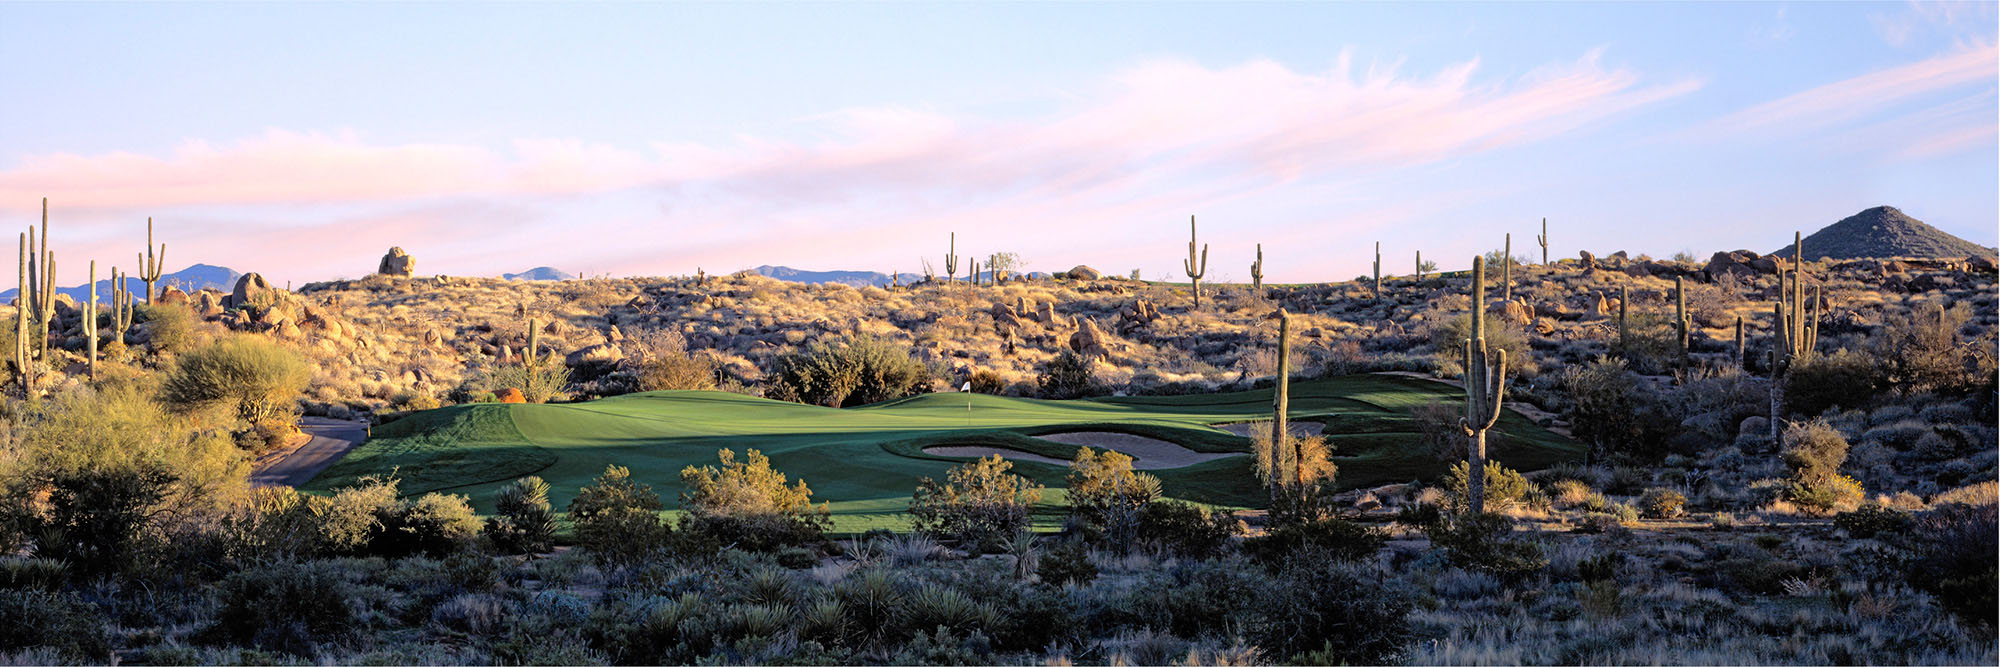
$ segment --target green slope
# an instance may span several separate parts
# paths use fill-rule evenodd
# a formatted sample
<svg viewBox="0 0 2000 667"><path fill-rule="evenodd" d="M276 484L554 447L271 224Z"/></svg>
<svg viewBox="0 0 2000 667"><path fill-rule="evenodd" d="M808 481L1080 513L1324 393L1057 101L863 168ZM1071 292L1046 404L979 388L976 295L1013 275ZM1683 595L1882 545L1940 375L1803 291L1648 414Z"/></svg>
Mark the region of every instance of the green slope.
<svg viewBox="0 0 2000 667"><path fill-rule="evenodd" d="M718 392L649 392L568 405L466 405L424 412L377 429L373 438L307 485L306 491L324 491L395 470L407 494L444 490L471 495L476 506L488 509L493 488L516 477L535 473L550 481L552 501L560 508L608 464L626 465L673 504L682 467L714 463L718 448L759 448L786 474L807 481L817 500L831 501L838 531L904 526L901 512L920 477L941 477L949 467L966 459L925 454L922 448L945 443L1005 447L1060 458L1073 456L1075 447L1032 437L1064 431L1115 431L1161 438L1204 453L1248 452L1249 441L1210 425L1268 418L1271 393L1269 389L1219 394L1050 401L958 393L928 394L852 409L822 408ZM1350 488L1431 477L1443 465L1416 447L1408 409L1431 400L1458 401L1458 390L1438 383L1395 376L1365 375L1293 383L1291 419L1323 421L1335 450L1341 486ZM1220 505L1255 506L1261 498L1247 455L1151 472L1161 478L1170 496ZM1514 468L1535 469L1580 456L1582 447L1508 411L1490 441L1494 458ZM1060 488L1065 469L1054 465L1017 461L1016 470L1048 486Z"/></svg>

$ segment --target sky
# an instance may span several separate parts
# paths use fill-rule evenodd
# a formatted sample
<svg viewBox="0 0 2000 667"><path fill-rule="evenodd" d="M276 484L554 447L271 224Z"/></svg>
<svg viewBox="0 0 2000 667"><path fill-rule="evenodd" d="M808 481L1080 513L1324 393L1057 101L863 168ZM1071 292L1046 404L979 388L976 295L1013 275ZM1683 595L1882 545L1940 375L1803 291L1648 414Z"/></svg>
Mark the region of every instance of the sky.
<svg viewBox="0 0 2000 667"><path fill-rule="evenodd" d="M663 3L657 4L0 3L0 219L34 225L46 196L61 283L80 284L86 260L130 271L150 216L169 271L200 262L262 273L276 284L365 276L391 245L407 249L421 274L492 275L543 265L595 275L716 274L770 263L814 270L939 271L951 232L962 256L1015 252L1035 271L1086 264L1110 273L1181 280L1191 215L1210 250L1206 281L1246 281L1259 243L1271 282L1347 280L1368 271L1379 241L1386 273L1407 273L1417 251L1451 270L1513 235L1514 254L1539 258L1534 238L1547 218L1551 255L1771 250L1857 211L1884 203L1984 246L2000 236L2000 15L1994 3Z"/></svg>

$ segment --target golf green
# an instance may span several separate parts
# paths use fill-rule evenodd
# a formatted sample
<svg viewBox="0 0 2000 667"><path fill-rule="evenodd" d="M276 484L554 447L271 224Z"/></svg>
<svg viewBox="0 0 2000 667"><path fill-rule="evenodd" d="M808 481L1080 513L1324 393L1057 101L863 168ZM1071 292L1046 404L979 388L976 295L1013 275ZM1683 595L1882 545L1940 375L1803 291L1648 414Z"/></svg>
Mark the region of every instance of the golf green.
<svg viewBox="0 0 2000 667"><path fill-rule="evenodd" d="M522 475L539 475L551 484L551 500L559 509L608 465L624 465L674 506L684 466L716 464L718 449L759 449L792 479L805 479L817 501L830 502L837 532L906 527L903 509L921 477L942 478L950 467L968 458L927 454L922 449L938 445L1002 447L1060 459L1070 459L1078 447L1033 437L1061 432L1104 431L1150 436L1206 453L1248 453L1251 441L1211 426L1269 418L1272 392L1265 390L1163 397L1121 397L1058 401L957 393L927 394L850 409L810 406L713 391L646 392L574 404L471 404L421 412L375 429L372 437L303 488L321 492L394 471L405 494L444 491L469 495L480 510L489 512L493 489ZM1442 383L1388 375L1358 375L1292 383L1291 420L1322 422L1339 468L1337 482L1345 489L1428 478L1443 470L1444 464L1419 445L1409 412L1433 399L1457 405L1463 393ZM1152 470L1171 497L1224 506L1255 507L1263 497L1248 456L1231 456L1184 467ZM1489 438L1492 457L1513 468L1530 471L1582 456L1583 447L1509 410ZM1044 499L1061 506L1064 467L1017 460L1014 469L1052 489Z"/></svg>

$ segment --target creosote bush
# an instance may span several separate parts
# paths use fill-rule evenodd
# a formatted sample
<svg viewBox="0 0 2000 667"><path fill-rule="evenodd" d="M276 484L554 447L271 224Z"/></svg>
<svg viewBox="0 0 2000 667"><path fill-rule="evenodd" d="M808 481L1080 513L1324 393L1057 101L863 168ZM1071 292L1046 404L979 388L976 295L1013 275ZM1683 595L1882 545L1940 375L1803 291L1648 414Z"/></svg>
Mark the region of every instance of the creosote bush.
<svg viewBox="0 0 2000 667"><path fill-rule="evenodd" d="M1847 459L1848 444L1844 436L1822 419L1790 424L1783 434L1783 459L1791 474L1786 492L1789 499L1802 507L1821 512L1854 507L1861 499L1864 493L1858 482L1840 473L1839 468Z"/></svg>
<svg viewBox="0 0 2000 667"><path fill-rule="evenodd" d="M628 468L611 465L588 486L583 487L568 506L567 513L573 523L576 543L604 563L627 566L663 547L670 531L657 514L665 505L650 486L633 481Z"/></svg>
<svg viewBox="0 0 2000 667"><path fill-rule="evenodd" d="M1032 506L1041 500L1042 487L1022 476L1011 472L1012 464L996 454L959 465L949 471L943 485L930 478L921 479L909 506L913 526L918 532L940 539L954 540L974 548L999 544L1028 529Z"/></svg>
<svg viewBox="0 0 2000 667"><path fill-rule="evenodd" d="M1090 358L1064 349L1054 358L1044 364L1037 378L1039 394L1042 398L1059 399L1077 398L1094 394L1096 389Z"/></svg>
<svg viewBox="0 0 2000 667"><path fill-rule="evenodd" d="M933 382L933 373L928 366L914 358L909 347L870 336L858 336L846 339L815 341L801 350L776 358L769 373L767 396L783 400L834 407L849 407L900 398L928 390Z"/></svg>
<svg viewBox="0 0 2000 667"><path fill-rule="evenodd" d="M1106 450L1101 453L1088 447L1080 447L1072 461L1067 481L1072 518L1087 528L1090 533L1103 536L1114 547L1122 551L1130 547L1137 534L1141 514L1145 507L1162 497L1160 482L1154 475L1135 472L1132 467L1133 457L1119 452Z"/></svg>
<svg viewBox="0 0 2000 667"><path fill-rule="evenodd" d="M1518 472L1493 461L1489 461L1484 464L1485 506L1489 512L1524 506L1530 502L1534 487ZM1454 507L1464 507L1468 500L1468 478L1469 462L1459 461L1449 468L1439 483Z"/></svg>
<svg viewBox="0 0 2000 667"><path fill-rule="evenodd" d="M718 452L721 468L688 466L680 473L685 490L680 497L681 508L686 512L681 528L686 532L750 551L773 551L784 547L815 546L824 542L823 532L830 523L826 505L814 506L811 501L812 492L803 479L788 486L786 475L773 469L768 458L756 449L747 449L743 460L738 461L733 450L723 449Z"/></svg>

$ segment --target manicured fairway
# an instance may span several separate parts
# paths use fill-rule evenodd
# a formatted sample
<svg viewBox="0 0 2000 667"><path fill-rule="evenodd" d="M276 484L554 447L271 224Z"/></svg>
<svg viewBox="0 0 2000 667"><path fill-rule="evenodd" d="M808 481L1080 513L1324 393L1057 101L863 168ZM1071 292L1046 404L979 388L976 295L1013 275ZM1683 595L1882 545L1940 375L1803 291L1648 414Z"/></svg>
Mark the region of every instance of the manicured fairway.
<svg viewBox="0 0 2000 667"><path fill-rule="evenodd" d="M375 429L374 437L304 487L310 491L325 491L395 469L407 494L443 490L470 495L476 507L488 511L494 487L531 473L548 479L558 509L609 464L626 465L674 506L682 467L715 464L718 448L759 449L782 471L809 484L817 501L830 501L838 532L905 527L902 511L920 477L938 477L962 459L925 454L922 448L942 444L1005 447L1068 460L1077 448L1031 437L1055 432L1112 431L1161 438L1200 452L1249 452L1249 440L1209 425L1269 418L1269 389L1219 394L1050 401L958 393L929 394L856 408L834 409L705 391L650 392L566 405L476 404L427 411ZM1458 404L1460 390L1439 383L1386 375L1360 375L1292 384L1292 420L1323 421L1339 467L1338 482L1344 489L1431 477L1444 466L1417 445L1408 410L1433 399ZM1227 506L1257 506L1263 495L1253 477L1249 456L1154 471L1171 497ZM1509 466L1528 471L1582 456L1581 446L1508 411L1490 439L1493 457ZM1065 468L1047 464L1016 461L1015 470L1053 489L1061 487Z"/></svg>

